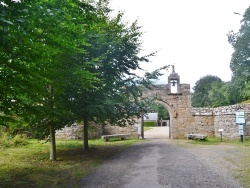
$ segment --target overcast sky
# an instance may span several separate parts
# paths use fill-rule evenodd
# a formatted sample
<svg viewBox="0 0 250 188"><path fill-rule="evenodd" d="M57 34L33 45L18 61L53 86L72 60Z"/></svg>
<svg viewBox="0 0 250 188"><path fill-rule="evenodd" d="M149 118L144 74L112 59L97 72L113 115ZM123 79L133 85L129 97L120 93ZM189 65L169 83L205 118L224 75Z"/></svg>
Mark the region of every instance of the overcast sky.
<svg viewBox="0 0 250 188"><path fill-rule="evenodd" d="M144 34L142 39L144 52L145 54L158 51L156 57L151 57L151 63L142 66L146 69L151 70L159 68L165 65L170 65L175 64L175 71L179 74L181 83L189 83L192 89L198 79L207 75L212 75L220 77L224 81L229 81L231 78L230 61L233 50L227 39L227 35L230 30L238 31L242 17L241 15L234 14L234 11L243 15L245 11L250 5L250 0L111 0L111 7L116 11L120 10L125 12L125 17L126 21L131 22L137 19L142 28ZM167 84L167 78L171 71L166 73L162 78L156 83L163 84Z"/></svg>

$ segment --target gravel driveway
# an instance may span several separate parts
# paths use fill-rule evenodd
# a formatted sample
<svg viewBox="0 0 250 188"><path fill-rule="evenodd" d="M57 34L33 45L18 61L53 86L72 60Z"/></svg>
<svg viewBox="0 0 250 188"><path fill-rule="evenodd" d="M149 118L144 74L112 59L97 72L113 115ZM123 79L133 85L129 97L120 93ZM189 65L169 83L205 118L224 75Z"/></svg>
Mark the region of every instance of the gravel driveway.
<svg viewBox="0 0 250 188"><path fill-rule="evenodd" d="M196 147L185 147L180 141L176 142L168 139L168 127L157 127L145 132L145 142L144 142L131 146L121 153L109 159L92 174L81 180L80 187L85 188L164 188L213 188L217 187L230 188L238 188L242 186L233 178L233 174L231 169L235 168L232 163L225 159L224 154L227 155L227 148L221 147L206 146Z"/></svg>

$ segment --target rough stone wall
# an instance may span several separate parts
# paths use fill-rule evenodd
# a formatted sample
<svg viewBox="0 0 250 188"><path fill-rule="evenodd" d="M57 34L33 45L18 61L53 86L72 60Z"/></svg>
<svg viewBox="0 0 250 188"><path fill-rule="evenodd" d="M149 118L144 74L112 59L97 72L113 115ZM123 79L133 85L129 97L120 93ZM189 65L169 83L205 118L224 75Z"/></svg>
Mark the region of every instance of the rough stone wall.
<svg viewBox="0 0 250 188"><path fill-rule="evenodd" d="M235 139L239 138L239 135L238 126L236 123L236 112L240 111L244 111L245 113L245 117L246 123L244 126L244 137L246 138L250 138L250 104L241 104L237 105L227 106L215 108L213 113L215 118L214 123L215 136L218 137L220 137L219 129L223 129L223 137L230 139Z"/></svg>
<svg viewBox="0 0 250 188"><path fill-rule="evenodd" d="M83 140L83 127L85 126L81 125L74 124L70 126L66 126L63 128L58 130L57 129L55 134L56 138L56 139L63 140L67 140L78 139ZM89 126L89 138L92 139L96 138L100 138L103 133L103 129L102 125L99 125L92 123Z"/></svg>
<svg viewBox="0 0 250 188"><path fill-rule="evenodd" d="M67 140L78 139L82 139L83 137L82 130L83 132L83 125L78 125L74 124L70 126L66 126L63 128L58 130L57 129L55 134L56 138L56 139L61 140Z"/></svg>
<svg viewBox="0 0 250 188"><path fill-rule="evenodd" d="M192 122L191 126L190 126L188 131L185 133L191 133L206 134L209 136L213 136L214 134L214 123L213 108L191 108L191 115L192 115L191 119L193 119Z"/></svg>
<svg viewBox="0 0 250 188"><path fill-rule="evenodd" d="M92 122L89 126L89 138L92 139L99 138L102 136L100 135L119 134L130 134L130 137L135 138L137 138L138 128L138 123L136 123L133 125L128 125L124 127L117 126L105 125L105 126L93 123ZM65 127L59 130L57 130L55 135L57 140L69 140L78 139L83 140L83 127L85 126L81 125L74 124L70 126L65 126Z"/></svg>
<svg viewBox="0 0 250 188"><path fill-rule="evenodd" d="M223 136L224 138L233 139L237 139L239 136L238 130L238 126L236 123L236 112L240 111L244 111L245 113L246 124L244 127L244 136L246 137L250 137L250 104L240 104L236 105L226 106L215 108L192 108L191 113L194 117L194 121L193 126L189 128L192 129L196 130L192 132L201 133L208 134L209 136L213 136L220 137L220 134L219 129L223 129ZM190 130L188 133L191 132Z"/></svg>
<svg viewBox="0 0 250 188"><path fill-rule="evenodd" d="M120 134L130 134L130 137L135 138L137 138L138 132L138 128L137 124L133 125L128 125L124 127L116 126L106 125L104 128L104 135Z"/></svg>

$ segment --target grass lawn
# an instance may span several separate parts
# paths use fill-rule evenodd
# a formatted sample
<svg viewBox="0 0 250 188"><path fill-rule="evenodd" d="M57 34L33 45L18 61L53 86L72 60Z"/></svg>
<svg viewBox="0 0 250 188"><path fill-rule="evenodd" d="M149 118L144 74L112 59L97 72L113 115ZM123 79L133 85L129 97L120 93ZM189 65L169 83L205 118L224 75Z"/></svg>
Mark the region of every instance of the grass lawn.
<svg viewBox="0 0 250 188"><path fill-rule="evenodd" d="M102 161L131 145L140 141L131 139L123 140L111 140L109 143L99 139L97 140L90 140L89 143L90 148L89 151L83 151L83 141L57 141L57 161L49 161L49 143L43 143L45 141L29 140L27 145L17 147L7 148L0 147L0 187L30 187L28 188L37 187L78 187L79 180L88 174L99 165L100 165Z"/></svg>

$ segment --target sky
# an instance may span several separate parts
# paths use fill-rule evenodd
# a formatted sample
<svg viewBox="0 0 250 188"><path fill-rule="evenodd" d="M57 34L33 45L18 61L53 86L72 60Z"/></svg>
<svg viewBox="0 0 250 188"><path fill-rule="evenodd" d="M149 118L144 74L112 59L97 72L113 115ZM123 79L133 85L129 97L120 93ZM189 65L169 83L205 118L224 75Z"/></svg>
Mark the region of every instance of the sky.
<svg viewBox="0 0 250 188"><path fill-rule="evenodd" d="M144 55L157 51L157 55L150 58L150 63L140 65L148 71L152 71L165 65L175 65L175 72L179 74L180 78L180 83L189 83L192 89L201 77L208 75L218 76L224 81L230 81L231 77L230 62L233 51L232 46L228 43L227 34L232 30L236 32L240 29L240 22L245 11L250 5L250 0L111 0L111 7L115 11L124 11L124 17L126 22L131 23L137 19L143 33L142 40L142 46ZM158 84L167 84L168 77L172 70L171 68L156 82ZM240 14L234 14L235 11Z"/></svg>

